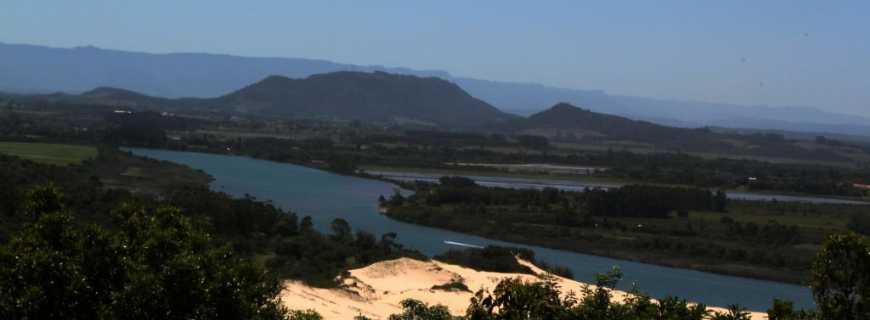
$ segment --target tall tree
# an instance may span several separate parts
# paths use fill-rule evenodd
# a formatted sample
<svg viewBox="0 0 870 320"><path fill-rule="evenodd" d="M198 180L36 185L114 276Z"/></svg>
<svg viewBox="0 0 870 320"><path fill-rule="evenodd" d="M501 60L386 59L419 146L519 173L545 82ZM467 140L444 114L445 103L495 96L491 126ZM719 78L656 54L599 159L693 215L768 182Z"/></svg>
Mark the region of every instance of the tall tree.
<svg viewBox="0 0 870 320"><path fill-rule="evenodd" d="M420 301L411 299L407 299L400 302L404 311L400 314L390 315L389 320L449 320L456 319L450 315L449 311L446 306L440 305L430 306Z"/></svg>
<svg viewBox="0 0 870 320"><path fill-rule="evenodd" d="M350 224L346 220L339 218L333 220L330 226L331 227L332 235L333 239L340 242L352 242L353 238L352 230Z"/></svg>
<svg viewBox="0 0 870 320"><path fill-rule="evenodd" d="M827 238L813 265L813 276L811 283L814 297L823 318L847 320L870 319L870 245L865 237L852 233L831 235Z"/></svg>

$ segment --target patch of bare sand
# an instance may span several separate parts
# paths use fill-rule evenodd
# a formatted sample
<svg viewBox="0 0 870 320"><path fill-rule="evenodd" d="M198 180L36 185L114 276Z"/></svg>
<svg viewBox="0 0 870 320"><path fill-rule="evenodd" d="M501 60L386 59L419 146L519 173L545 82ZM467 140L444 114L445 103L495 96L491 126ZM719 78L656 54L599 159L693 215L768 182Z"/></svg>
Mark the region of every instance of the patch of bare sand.
<svg viewBox="0 0 870 320"><path fill-rule="evenodd" d="M464 315L474 291L481 289L493 290L500 281L510 278L519 278L525 281L541 281L539 276L527 274L485 272L437 261L422 261L406 258L380 262L363 268L351 270L349 277L344 278L342 287L337 289L312 288L297 281L288 281L279 297L287 308L298 310L315 310L326 319L352 319L360 314L371 319L387 319L389 315L401 312L400 301L407 299L416 299L432 305L440 304L448 307L453 315ZM572 291L579 296L587 284L560 277L553 277L565 295ZM433 286L446 284L455 281L463 282L472 292L436 290L432 289ZM627 293L620 291L613 291L614 301L621 301L627 297ZM543 270L527 262L519 261L540 275L546 274ZM756 312L751 315L753 320L766 319L766 314ZM722 311L722 309L710 307L715 311Z"/></svg>

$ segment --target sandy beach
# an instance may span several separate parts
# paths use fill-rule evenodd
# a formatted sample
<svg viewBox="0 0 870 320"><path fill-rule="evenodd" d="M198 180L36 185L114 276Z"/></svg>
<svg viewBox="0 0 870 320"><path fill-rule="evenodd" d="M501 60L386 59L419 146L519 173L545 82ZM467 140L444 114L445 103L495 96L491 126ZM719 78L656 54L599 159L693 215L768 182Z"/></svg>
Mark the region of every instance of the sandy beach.
<svg viewBox="0 0 870 320"><path fill-rule="evenodd" d="M541 281L539 276L529 274L484 272L436 261L422 261L406 258L380 262L363 268L351 270L350 276L343 278L343 287L335 289L312 288L297 281L288 281L280 295L281 302L290 309L301 310L311 309L318 312L326 319L352 319L356 316L362 315L372 319L387 319L389 315L401 312L400 301L407 299L416 299L433 305L440 304L448 307L453 315L463 315L475 290L482 289L493 289L501 280L509 278L519 278L525 281ZM579 295L588 284L565 278L554 277L564 294L571 292ZM458 291L432 290L433 286L446 284L455 281L462 281L472 292ZM620 291L613 291L614 302L627 298L627 293ZM767 319L766 314L753 311L752 320ZM520 261L540 275L545 274L542 270L526 262ZM711 307L714 311L723 309Z"/></svg>

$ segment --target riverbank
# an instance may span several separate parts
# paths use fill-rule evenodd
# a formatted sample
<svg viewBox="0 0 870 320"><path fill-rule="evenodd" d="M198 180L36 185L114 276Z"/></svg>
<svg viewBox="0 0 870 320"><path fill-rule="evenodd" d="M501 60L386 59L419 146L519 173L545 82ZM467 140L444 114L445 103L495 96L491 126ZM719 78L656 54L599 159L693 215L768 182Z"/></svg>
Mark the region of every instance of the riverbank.
<svg viewBox="0 0 870 320"><path fill-rule="evenodd" d="M625 185L638 184L672 187L693 187L687 184L670 184L631 179L625 179L595 175L553 174L522 172L510 172L491 167L473 166L464 167L454 166L435 168L404 167L361 164L356 167L351 168L340 165L336 166L328 162L320 160L303 161L295 158L276 159L263 154L240 153L220 148L210 148L165 148L164 150L207 153L220 155L241 156L302 166L341 175L351 176L382 181L396 184L400 181L414 180L414 175L436 179L442 176L477 176L483 178L505 179L509 181L532 184L542 188L552 186L557 187L561 186L570 191L582 191L585 187L596 188L611 188ZM758 201L805 202L841 204L859 204L870 205L870 198L863 198L823 195L795 192L750 190L742 189L722 189L739 200ZM496 180L495 184L504 184ZM405 180L401 175L408 175Z"/></svg>
<svg viewBox="0 0 870 320"><path fill-rule="evenodd" d="M450 178L437 183L406 184L415 193L406 197L395 196L381 201L382 211L387 216L401 221L499 240L657 265L795 284L805 283L816 248L828 234L846 232L851 228L850 219L865 212L865 206L774 202L728 201L704 190L643 186L632 186L587 192L562 192L552 189L484 186L469 178Z"/></svg>
<svg viewBox="0 0 870 320"><path fill-rule="evenodd" d="M554 176L487 172L437 169L409 169L386 167L367 167L363 170L365 175L391 180L408 181L420 180L430 182L434 182L442 176L463 176L474 180L479 184L487 186L521 188L545 188L549 187L567 191L582 191L587 188L594 189L616 188L627 185L640 184L667 187L684 187L691 188L693 186L655 183L648 183L640 181L622 180L588 176L578 177ZM831 204L870 205L866 198L835 196L826 196L793 192L755 191L744 189L725 189L726 194L733 200L760 201L797 202Z"/></svg>
<svg viewBox="0 0 870 320"><path fill-rule="evenodd" d="M675 257L646 250L632 250L616 248L596 241L584 241L580 238L569 241L557 238L538 238L516 232L498 232L494 230L487 232L475 229L460 229L433 223L422 223L416 220L404 218L398 215L389 214L387 208L383 208L382 212L389 217L397 220L456 232L460 232L497 240L572 252L666 267L700 271L723 275L784 283L798 285L804 285L808 274L802 271L766 268L736 263L726 264L710 264L698 259L683 257ZM561 231L555 229L544 232L556 236ZM614 240L619 236L612 236L610 240Z"/></svg>
<svg viewBox="0 0 870 320"><path fill-rule="evenodd" d="M326 319L351 319L360 315L373 319L387 319L389 315L401 313L401 301L407 299L415 299L432 305L439 304L446 306L453 315L464 315L474 292L480 289L491 290L501 281L507 279L519 279L532 282L541 280L544 273L540 268L520 260L521 263L531 268L536 274L500 273L479 271L437 261L423 261L404 258L379 262L366 267L352 270L343 279L343 287L335 289L323 289L310 287L296 281L288 281L280 294L280 299L283 305L291 309L314 309ZM588 284L553 275L553 279L561 289L563 296L571 292L580 295L585 287L596 288ZM469 290L447 290L432 288L454 282L463 283ZM631 296L624 291L616 290L612 292L614 302L621 302ZM766 319L766 314L759 312L751 312L752 320ZM724 312L723 308L709 307L710 311Z"/></svg>

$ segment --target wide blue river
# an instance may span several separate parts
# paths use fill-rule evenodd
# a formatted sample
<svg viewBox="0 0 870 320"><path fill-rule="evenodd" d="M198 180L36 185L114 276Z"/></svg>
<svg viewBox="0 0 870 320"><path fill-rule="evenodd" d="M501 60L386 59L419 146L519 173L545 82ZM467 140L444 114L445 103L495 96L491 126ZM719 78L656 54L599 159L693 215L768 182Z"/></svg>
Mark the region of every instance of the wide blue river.
<svg viewBox="0 0 870 320"><path fill-rule="evenodd" d="M813 304L809 288L805 287L652 265L493 240L444 230L414 225L393 220L377 213L377 199L379 195L389 196L396 189L394 185L380 181L338 175L310 168L243 157L146 149L128 149L138 155L183 164L210 174L214 179L211 185L213 189L237 196L249 194L295 212L301 216L310 215L320 230L325 230L329 222L336 218L344 218L356 229L378 234L396 232L401 243L431 256L451 248L456 248L456 244L513 246L533 249L540 260L569 267L579 281L591 281L596 272L605 272L614 266L619 266L626 276L620 286L628 289L634 284L654 297L677 296L710 305L723 306L736 303L753 310L766 311L774 298L792 300L798 307L812 308Z"/></svg>

